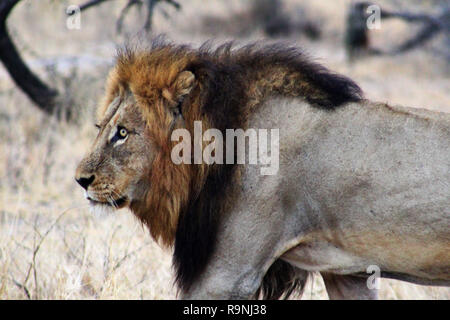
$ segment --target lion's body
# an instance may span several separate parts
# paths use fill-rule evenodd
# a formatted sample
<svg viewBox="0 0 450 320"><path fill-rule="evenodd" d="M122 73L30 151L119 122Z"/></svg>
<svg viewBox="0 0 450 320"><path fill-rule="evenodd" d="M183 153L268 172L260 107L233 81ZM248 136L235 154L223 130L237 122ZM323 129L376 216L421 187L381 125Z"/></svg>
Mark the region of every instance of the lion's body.
<svg viewBox="0 0 450 320"><path fill-rule="evenodd" d="M252 293L259 285L262 276L274 259L280 258L303 270L342 275L372 275L365 270L372 265L378 266L385 276L425 284L450 285L450 198L449 194L450 170L450 120L448 115L429 112L394 108L365 101L344 106L331 113L314 108L299 100L274 99L267 102L254 116L248 126L263 128L280 127L280 173L273 176L261 176L257 166L247 166L242 173L242 184L233 213L225 221L219 238L224 256L213 260L217 265L211 268L193 296L202 296L216 287L227 287L230 293ZM364 286L354 288L358 291L351 297L370 295L363 279ZM236 274L234 283L227 277L220 278L217 274ZM245 283L245 278L254 280Z"/></svg>
<svg viewBox="0 0 450 320"><path fill-rule="evenodd" d="M179 287L186 298L248 298L260 293L265 297L277 298L303 286L309 272L318 270L323 276L331 298L374 298L377 292L367 288L368 266L376 266L383 276L425 284L450 285L450 115L428 111L393 107L362 100L357 86L349 80L308 62L298 52L271 47L259 49L249 47L232 54L228 45L213 53L164 44L144 54L129 52L121 57L111 76L104 103L100 109L101 131L90 155L83 160L77 171L77 179L92 182L91 187L82 182L90 198L96 195L97 184L106 185L127 185L114 191L150 229L154 238L174 247L174 262ZM173 145L169 134L176 128L192 129L194 120L201 120L204 126L221 130L239 128L279 129L280 154L279 171L274 175L261 175L258 165L175 165L168 156ZM118 146L110 146L116 124L129 123L129 113L138 114L145 122L134 120L136 136Z"/></svg>

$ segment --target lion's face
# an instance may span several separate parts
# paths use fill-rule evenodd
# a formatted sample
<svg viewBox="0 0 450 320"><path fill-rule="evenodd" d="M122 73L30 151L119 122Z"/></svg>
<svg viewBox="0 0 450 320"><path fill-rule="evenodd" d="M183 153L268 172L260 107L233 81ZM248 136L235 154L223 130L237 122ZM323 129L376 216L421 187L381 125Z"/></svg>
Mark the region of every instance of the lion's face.
<svg viewBox="0 0 450 320"><path fill-rule="evenodd" d="M193 168L183 164L177 165L171 159L171 149L176 142L171 141L171 132L177 128L184 128L187 123L193 123L193 119L201 119L199 104L192 104L190 100L197 101L197 95L188 96L197 83L194 74L184 69L186 62L173 69L167 67L161 60L166 61L166 55L159 53L131 54L119 57L116 67L110 72L104 98L98 109L98 121L99 133L88 153L79 164L74 178L85 190L86 197L96 211L127 207L143 222L148 226L153 237L167 245L173 243L180 210L188 202ZM187 119L182 113L183 107L190 110L186 113ZM202 171L197 170L196 177L202 177Z"/></svg>
<svg viewBox="0 0 450 320"><path fill-rule="evenodd" d="M137 106L132 94L121 97L116 97L110 104L97 125L99 132L89 152L82 160L78 166L75 177L77 181L85 190L86 197L94 208L121 208L130 205L132 201L138 200L144 197L150 168L155 152L155 148L148 137L148 131L140 109Z"/></svg>

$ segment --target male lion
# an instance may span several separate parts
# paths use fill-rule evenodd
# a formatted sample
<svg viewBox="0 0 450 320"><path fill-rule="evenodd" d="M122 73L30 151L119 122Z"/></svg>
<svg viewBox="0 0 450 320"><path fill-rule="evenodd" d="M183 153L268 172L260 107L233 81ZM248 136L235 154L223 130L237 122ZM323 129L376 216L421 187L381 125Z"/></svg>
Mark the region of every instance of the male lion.
<svg viewBox="0 0 450 320"><path fill-rule="evenodd" d="M205 44L199 50L156 40L148 50L122 49L108 79L105 97L99 108L99 133L90 151L77 167L76 180L86 191L86 197L94 207L129 208L149 229L154 239L174 249L173 259L177 283L183 298L280 298L302 289L310 272L318 271L323 277L330 298L368 299L377 297L377 290L372 288L367 270L380 270L380 276L429 285L450 285L450 115L443 113L396 107L364 100L360 88L352 81L311 62L297 49L280 44L268 45L254 44L235 49L228 43L215 49ZM259 165L173 163L170 150L179 142L171 139L172 131L183 128L193 133L194 121L201 121L204 129L279 128L279 172L274 175L260 175Z"/></svg>

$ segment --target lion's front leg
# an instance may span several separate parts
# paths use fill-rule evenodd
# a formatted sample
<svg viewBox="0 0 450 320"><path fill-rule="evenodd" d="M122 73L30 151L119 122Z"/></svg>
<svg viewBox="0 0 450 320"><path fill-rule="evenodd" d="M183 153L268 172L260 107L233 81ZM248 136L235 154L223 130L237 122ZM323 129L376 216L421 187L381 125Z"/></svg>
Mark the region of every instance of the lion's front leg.
<svg viewBox="0 0 450 320"><path fill-rule="evenodd" d="M204 270L199 277L190 287L190 288L181 294L181 298L186 299L251 299L260 285L266 270L272 261L272 251L263 249L273 247L260 242L258 246L251 239L247 239L236 234L232 235L223 235L218 237L215 251ZM227 233L231 231L226 229Z"/></svg>
<svg viewBox="0 0 450 320"><path fill-rule="evenodd" d="M188 289L181 293L181 298L188 299L251 299L259 287L266 272L277 257L281 236L270 228L277 224L263 212L255 213L239 210L228 215L221 224L217 235L215 248L204 270Z"/></svg>
<svg viewBox="0 0 450 320"><path fill-rule="evenodd" d="M223 262L222 266L218 266L218 261L214 261L210 266L209 264L206 272L202 274L201 279L194 283L192 287L188 291L181 294L181 299L218 299L222 300L229 299L251 299L259 286L263 275L261 270L255 266L254 267L246 266L248 270L244 270L237 265L229 264L227 262Z"/></svg>

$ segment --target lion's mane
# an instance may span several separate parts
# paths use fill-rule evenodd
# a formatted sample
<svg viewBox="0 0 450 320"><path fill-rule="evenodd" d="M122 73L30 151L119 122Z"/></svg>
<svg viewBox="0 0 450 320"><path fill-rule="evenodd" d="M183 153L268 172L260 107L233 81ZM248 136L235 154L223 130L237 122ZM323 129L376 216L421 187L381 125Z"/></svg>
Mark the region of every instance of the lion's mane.
<svg viewBox="0 0 450 320"><path fill-rule="evenodd" d="M186 291L200 275L213 251L220 218L230 209L232 195L239 183L239 171L237 165L173 164L170 155L175 142L171 142L170 135L173 130L172 119L163 101L172 99L170 89L180 72L189 71L195 75L195 87L183 101L172 101L179 105L183 119L183 126L193 134L193 124L196 119L202 121L203 129L216 128L220 130L241 128L246 130L249 115L269 96L301 97L313 106L330 110L349 102L360 100L362 95L358 86L347 78L333 73L319 65L312 62L298 49L282 44L264 45L256 43L235 49L232 42L216 47L209 42L197 49L157 39L146 49L125 48L119 51L116 64L109 76L105 97L99 108L101 115L116 96L127 90L131 91L142 111L153 141L159 151L154 160L148 182L150 186L145 201L131 203L131 209L143 223L147 225L153 238L168 246L174 246L174 262L178 286ZM282 294L293 290L295 286L304 284L293 281L286 287L284 278L277 282L277 276L270 268L262 284L267 287L260 290L266 298L279 298ZM292 267L279 259L272 267L296 279Z"/></svg>

